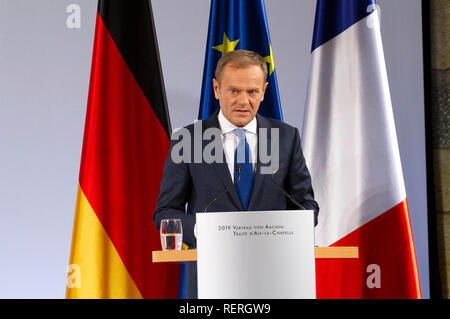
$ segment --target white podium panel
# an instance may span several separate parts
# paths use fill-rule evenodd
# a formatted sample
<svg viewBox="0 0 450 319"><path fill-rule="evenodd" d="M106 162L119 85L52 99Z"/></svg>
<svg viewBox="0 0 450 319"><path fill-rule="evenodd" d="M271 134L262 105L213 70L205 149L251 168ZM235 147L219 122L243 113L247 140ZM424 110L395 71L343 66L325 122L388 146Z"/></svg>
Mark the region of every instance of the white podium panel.
<svg viewBox="0 0 450 319"><path fill-rule="evenodd" d="M312 211L278 211L256 212L196 213L197 234L198 297L216 299L246 299L305 298L312 299L316 297L315 286L314 215Z"/></svg>

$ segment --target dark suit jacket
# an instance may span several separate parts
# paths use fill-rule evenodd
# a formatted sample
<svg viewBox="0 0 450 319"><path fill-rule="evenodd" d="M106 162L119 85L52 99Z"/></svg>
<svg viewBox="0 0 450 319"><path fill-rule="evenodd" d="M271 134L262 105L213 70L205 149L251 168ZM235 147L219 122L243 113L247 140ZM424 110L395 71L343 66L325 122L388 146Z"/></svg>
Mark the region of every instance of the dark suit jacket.
<svg viewBox="0 0 450 319"><path fill-rule="evenodd" d="M196 243L193 231L195 223L195 213L204 211L208 203L233 184L227 164L225 160L220 163L194 163L193 159L190 163L174 163L170 155L173 147L178 141L172 141L164 167L164 174L161 184L156 210L153 217L156 226L159 230L161 219L172 218L178 218L182 220L183 230L183 241L191 248L196 248ZM282 187L307 209L315 210L315 224L317 224L319 206L315 200L310 177L302 151L298 129L280 121L263 117L257 114L257 121L258 133L260 128L267 128L269 143L269 154L271 154L270 146L271 128L279 128L279 168L273 177L274 181ZM272 174L261 174L261 168L263 164L258 156L254 178L254 184L248 208L249 211L299 209L271 182ZM218 199L208 208L209 212L241 211L243 209L236 191L233 186L230 191ZM188 263L187 268L188 275L187 282L187 298L197 298L197 284L196 263ZM202 133L209 128L220 128L218 120L218 111L202 122ZM194 139L194 125L192 124L186 127ZM261 140L258 135L258 151L259 153ZM203 147L210 142L204 140ZM192 148L192 158L194 153ZM225 158L224 153L221 158Z"/></svg>

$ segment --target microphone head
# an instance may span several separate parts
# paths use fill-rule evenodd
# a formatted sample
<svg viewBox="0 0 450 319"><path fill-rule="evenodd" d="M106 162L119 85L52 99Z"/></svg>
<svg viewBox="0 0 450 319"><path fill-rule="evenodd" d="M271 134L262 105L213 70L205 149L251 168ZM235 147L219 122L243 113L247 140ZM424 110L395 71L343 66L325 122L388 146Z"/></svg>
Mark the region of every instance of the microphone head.
<svg viewBox="0 0 450 319"><path fill-rule="evenodd" d="M239 175L241 172L241 165L239 164L235 164L235 168L237 171Z"/></svg>

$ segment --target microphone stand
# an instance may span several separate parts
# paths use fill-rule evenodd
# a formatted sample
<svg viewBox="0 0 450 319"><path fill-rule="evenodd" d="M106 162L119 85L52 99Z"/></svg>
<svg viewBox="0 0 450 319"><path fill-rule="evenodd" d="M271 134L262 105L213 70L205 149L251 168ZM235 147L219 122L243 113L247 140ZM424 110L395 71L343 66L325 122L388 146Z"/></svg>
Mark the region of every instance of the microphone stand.
<svg viewBox="0 0 450 319"><path fill-rule="evenodd" d="M237 181L236 179L233 184L227 188L220 194L209 203L206 207L203 213L206 213L207 210L211 204L212 204L226 193L238 183L240 179L241 169L241 165L237 164L236 163L235 167L237 171L238 175Z"/></svg>

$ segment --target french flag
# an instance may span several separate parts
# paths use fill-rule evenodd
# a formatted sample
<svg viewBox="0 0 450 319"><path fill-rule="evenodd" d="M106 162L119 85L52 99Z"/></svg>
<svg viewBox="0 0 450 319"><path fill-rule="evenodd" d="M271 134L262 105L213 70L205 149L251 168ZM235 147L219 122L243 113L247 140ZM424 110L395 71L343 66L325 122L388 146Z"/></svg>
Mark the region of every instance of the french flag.
<svg viewBox="0 0 450 319"><path fill-rule="evenodd" d="M317 298L421 298L421 293L415 252L395 126L382 44L377 6L374 0L317 0L309 83L302 134L303 151L311 173L316 198L321 208L316 234L316 246L359 246L359 259L316 259Z"/></svg>

